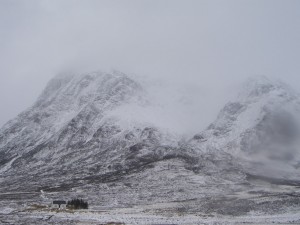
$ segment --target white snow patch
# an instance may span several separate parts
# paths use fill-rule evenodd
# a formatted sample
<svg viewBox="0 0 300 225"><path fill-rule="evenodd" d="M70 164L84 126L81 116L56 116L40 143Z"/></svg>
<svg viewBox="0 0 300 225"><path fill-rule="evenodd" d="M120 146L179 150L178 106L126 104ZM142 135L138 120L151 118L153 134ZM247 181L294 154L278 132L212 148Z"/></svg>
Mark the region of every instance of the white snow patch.
<svg viewBox="0 0 300 225"><path fill-rule="evenodd" d="M0 174L4 173L5 172L10 169L13 162L21 156L17 156L10 161L3 167L0 169Z"/></svg>

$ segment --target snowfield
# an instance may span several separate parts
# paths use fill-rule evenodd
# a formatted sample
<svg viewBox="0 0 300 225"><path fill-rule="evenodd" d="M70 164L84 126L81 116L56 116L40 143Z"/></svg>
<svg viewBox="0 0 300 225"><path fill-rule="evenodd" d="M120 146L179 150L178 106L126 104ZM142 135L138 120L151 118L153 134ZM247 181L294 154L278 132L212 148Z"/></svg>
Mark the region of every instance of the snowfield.
<svg viewBox="0 0 300 225"><path fill-rule="evenodd" d="M263 215L249 212L249 215L243 216L224 216L208 214L207 215L199 213L192 214L186 213L179 213L166 215L162 215L158 212L154 214L147 212L150 208L156 208L156 205L147 205L145 206L139 206L132 208L120 208L108 210L82 210L76 211L60 210L52 210L48 208L44 209L33 209L29 207L24 209L21 211L14 211L10 208L3 208L0 212L0 224L51 224L114 224L137 225L175 225L179 225L222 224L300 224L300 212L292 212L275 215ZM159 206L167 208L171 206L169 204L161 205Z"/></svg>

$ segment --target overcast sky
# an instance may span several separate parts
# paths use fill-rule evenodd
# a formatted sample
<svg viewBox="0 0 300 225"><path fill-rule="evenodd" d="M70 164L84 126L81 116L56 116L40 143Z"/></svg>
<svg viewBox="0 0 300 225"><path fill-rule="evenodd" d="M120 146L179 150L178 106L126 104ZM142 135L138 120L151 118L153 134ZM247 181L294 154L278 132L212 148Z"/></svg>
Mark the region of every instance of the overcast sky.
<svg viewBox="0 0 300 225"><path fill-rule="evenodd" d="M17 0L0 0L0 126L34 103L37 97L50 79L56 74L65 71L74 71L78 72L115 69L157 80L161 79L172 87L182 86L192 91L188 94L201 94L207 101L206 109L194 108L194 116L198 113L202 120L210 120L225 101L223 91L248 77L262 75L281 79L300 91L300 0L294 0L106 0Z"/></svg>

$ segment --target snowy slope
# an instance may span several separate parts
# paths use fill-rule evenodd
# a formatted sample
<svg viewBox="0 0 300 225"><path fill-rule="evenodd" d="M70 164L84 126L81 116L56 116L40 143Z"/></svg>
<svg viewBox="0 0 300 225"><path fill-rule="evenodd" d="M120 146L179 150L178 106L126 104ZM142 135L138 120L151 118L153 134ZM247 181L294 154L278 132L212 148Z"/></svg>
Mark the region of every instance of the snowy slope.
<svg viewBox="0 0 300 225"><path fill-rule="evenodd" d="M147 112L142 110L148 100L141 85L124 74L117 72L108 73L96 72L79 75L60 75L51 80L35 104L8 123L0 131L0 189L2 193L27 193L40 196L30 201L45 201L52 198L65 197L78 197L89 198L90 203L103 207L127 207L150 204L169 208L161 211L216 213L226 215L243 215L253 210L264 212L270 208L275 212L290 207L297 207L295 197L299 195L292 187L300 185L298 178L299 170L298 148L299 132L298 118L300 107L298 95L287 85L264 78L253 79L245 83L237 99L229 103L222 109L217 118L207 129L188 140L166 131L144 120L142 115L133 114ZM263 180L264 186L260 184L262 171L271 180ZM263 203L258 200L262 195L266 199ZM279 186L269 188L275 181ZM17 198L8 194L6 198Z"/></svg>
<svg viewBox="0 0 300 225"><path fill-rule="evenodd" d="M81 75L60 75L51 80L35 104L3 127L0 132L0 150L1 154L0 171L5 183L4 187L8 189L12 187L18 189L20 180L27 180L21 188L38 190L51 186L54 182L60 186L62 182L67 183L65 189L78 185L82 179L89 180L95 176L105 180L109 173L115 174L117 180L121 175L137 170L151 163L167 158L184 157L186 151L182 153L178 146L177 137L160 130L151 124L136 120L126 120L126 115L122 116L122 109L133 105L142 107L146 100L141 86L121 72L108 73L97 72ZM134 112L129 109L129 113Z"/></svg>
<svg viewBox="0 0 300 225"><path fill-rule="evenodd" d="M198 149L199 152L209 152L215 150L227 152L245 164L244 160L256 163L248 168L253 173L261 173L263 170L266 176L279 177L288 176L295 177L299 174L298 167L300 159L299 156L300 125L299 121L300 104L299 95L287 85L278 81L272 81L265 77L259 77L257 78L248 80L242 87L238 95L236 100L225 105L214 122L204 131L194 136L191 141L191 145Z"/></svg>

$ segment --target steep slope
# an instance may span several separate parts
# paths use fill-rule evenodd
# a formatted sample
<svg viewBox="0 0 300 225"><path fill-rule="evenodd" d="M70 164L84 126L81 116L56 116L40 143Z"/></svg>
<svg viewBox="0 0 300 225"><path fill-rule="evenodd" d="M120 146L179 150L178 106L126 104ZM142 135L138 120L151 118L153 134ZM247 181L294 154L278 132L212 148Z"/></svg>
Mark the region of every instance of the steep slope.
<svg viewBox="0 0 300 225"><path fill-rule="evenodd" d="M151 125L132 121L128 124L122 120L122 115L114 116L114 112L125 105L141 104L145 101L142 87L124 74L118 72L110 73L98 72L80 75L60 75L51 80L42 94L33 106L5 125L0 132L0 167L2 190L67 190L89 183L97 183L115 181L120 179L126 175L137 172L151 166L156 162L178 158L184 166L190 170L197 161L192 149L184 149L179 147L178 142L172 135L166 133Z"/></svg>
<svg viewBox="0 0 300 225"><path fill-rule="evenodd" d="M122 103L122 99L127 100L140 88L133 81L121 76L115 77L108 74L90 74L85 76L59 76L50 81L44 92L39 98L35 105L7 124L2 128L1 133L0 146L8 148L11 144L16 145L16 149L19 151L18 147L25 147L35 145L48 139L55 133L60 132L65 125L71 122L73 118L78 118L85 113L90 113L91 121L98 117L103 117L104 112Z"/></svg>
<svg viewBox="0 0 300 225"><path fill-rule="evenodd" d="M226 104L219 114L217 119L204 131L194 136L190 143L197 148L199 152L208 152L217 149L228 153L239 160L241 164L246 164L245 160L252 162L248 170L259 175L263 170L266 176L276 176L280 177L289 175L290 177L297 176L299 161L299 142L300 132L299 127L300 97L288 86L280 82L271 81L265 77L259 77L247 81L242 88L236 101Z"/></svg>

